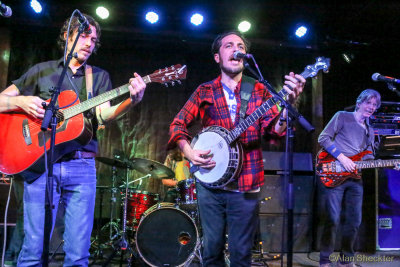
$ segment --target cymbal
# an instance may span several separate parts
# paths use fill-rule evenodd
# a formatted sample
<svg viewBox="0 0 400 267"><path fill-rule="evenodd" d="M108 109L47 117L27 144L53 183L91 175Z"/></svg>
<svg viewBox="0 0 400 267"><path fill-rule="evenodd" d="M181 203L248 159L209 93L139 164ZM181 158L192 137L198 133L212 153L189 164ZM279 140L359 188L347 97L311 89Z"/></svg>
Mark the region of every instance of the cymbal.
<svg viewBox="0 0 400 267"><path fill-rule="evenodd" d="M131 168L131 162L127 161L123 161L115 159L103 157L96 157L96 160L105 164L121 168Z"/></svg>
<svg viewBox="0 0 400 267"><path fill-rule="evenodd" d="M174 172L169 168L162 164L156 161L151 160L142 158L134 158L130 160L121 161L121 160L114 159L103 157L96 157L96 161L97 160L105 164L121 168L126 168L133 169L145 174L150 174L152 178L156 178L160 179L171 178L175 176Z"/></svg>
<svg viewBox="0 0 400 267"><path fill-rule="evenodd" d="M150 174L152 178L158 178L160 179L171 178L175 176L174 172L169 168L162 164L156 161L151 160L142 158L134 158L131 160L132 164L132 169L134 169L142 173L146 174Z"/></svg>

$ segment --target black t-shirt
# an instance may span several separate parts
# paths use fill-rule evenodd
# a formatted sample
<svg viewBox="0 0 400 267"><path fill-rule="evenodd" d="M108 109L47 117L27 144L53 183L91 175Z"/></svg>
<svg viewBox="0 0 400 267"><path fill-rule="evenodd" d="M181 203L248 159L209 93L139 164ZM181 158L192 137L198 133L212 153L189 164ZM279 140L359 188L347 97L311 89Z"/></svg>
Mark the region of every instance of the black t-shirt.
<svg viewBox="0 0 400 267"><path fill-rule="evenodd" d="M45 100L49 99L52 96L50 90L56 86L63 69L63 59L39 63L30 68L29 70L18 79L13 81L13 83L19 90L21 95L29 96L30 95L38 96ZM92 66L93 71L93 97L112 89L112 87L108 72L97 67ZM85 66L81 66L74 75L69 67L67 73L79 92L75 92L79 95L79 100L82 102L87 100L85 72ZM85 146L81 149L85 151L97 152L97 141L95 133L97 127L94 127L94 135L91 141ZM74 90L73 86L70 83L69 79L65 77L61 86L61 91L68 90ZM93 120L96 120L95 115ZM96 121L93 123L97 125Z"/></svg>

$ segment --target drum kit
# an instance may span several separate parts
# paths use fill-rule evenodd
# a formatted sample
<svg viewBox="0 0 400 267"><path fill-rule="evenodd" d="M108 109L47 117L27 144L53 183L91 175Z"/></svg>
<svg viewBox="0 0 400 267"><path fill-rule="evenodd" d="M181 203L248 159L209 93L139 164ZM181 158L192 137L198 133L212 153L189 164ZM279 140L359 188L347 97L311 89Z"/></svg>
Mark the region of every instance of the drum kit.
<svg viewBox="0 0 400 267"><path fill-rule="evenodd" d="M134 158L130 160L113 159L101 157L96 157L99 162L112 166L112 181L111 190L110 221L103 226L98 228L96 236L92 242L92 253L94 261L103 256L103 249L112 248L113 250L102 266L107 266L116 255L121 254L120 265L124 259L124 252L128 253L125 258L129 266L132 266L132 260L141 260L150 266L189 266L195 257L201 262L200 249L201 245L198 228L199 224L195 184L193 179L182 180L177 184L178 197L175 203L161 202L158 194L147 192L131 185L136 182L150 177L158 179L172 179L175 175L173 171L159 162L141 158ZM117 185L116 168L123 168L127 170L125 181L122 185ZM128 170L135 170L146 175L137 179L129 181ZM115 219L117 195L121 195L121 219ZM99 201L102 208L103 194L106 187L101 187ZM103 241L99 239L102 232L108 232L107 240ZM100 222L102 219L102 213L100 207Z"/></svg>

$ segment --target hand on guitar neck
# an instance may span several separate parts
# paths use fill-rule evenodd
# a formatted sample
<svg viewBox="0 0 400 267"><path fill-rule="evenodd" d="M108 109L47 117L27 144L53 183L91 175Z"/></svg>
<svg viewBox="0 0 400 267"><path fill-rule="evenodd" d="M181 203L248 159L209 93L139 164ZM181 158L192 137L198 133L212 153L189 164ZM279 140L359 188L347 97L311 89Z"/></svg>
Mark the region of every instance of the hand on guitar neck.
<svg viewBox="0 0 400 267"><path fill-rule="evenodd" d="M184 154L185 156L191 163L192 164L202 168L211 169L215 167L216 163L213 159L213 154L211 154L211 150L194 150L186 140L179 140L177 143L179 147Z"/></svg>
<svg viewBox="0 0 400 267"><path fill-rule="evenodd" d="M339 161L348 172L352 172L356 170L356 164L349 158L343 154L341 152L337 158Z"/></svg>

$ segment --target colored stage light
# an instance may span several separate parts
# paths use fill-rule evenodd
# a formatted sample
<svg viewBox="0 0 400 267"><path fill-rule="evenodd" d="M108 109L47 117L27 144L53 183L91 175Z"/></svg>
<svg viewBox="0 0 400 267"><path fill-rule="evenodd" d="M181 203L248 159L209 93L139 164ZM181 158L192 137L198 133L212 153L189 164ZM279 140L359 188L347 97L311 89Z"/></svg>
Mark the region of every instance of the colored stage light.
<svg viewBox="0 0 400 267"><path fill-rule="evenodd" d="M148 22L152 24L156 23L156 21L157 23L159 19L159 15L156 12L152 11L148 12L147 12L145 17Z"/></svg>
<svg viewBox="0 0 400 267"><path fill-rule="evenodd" d="M39 1L35 0L31 0L30 5L33 10L37 13L41 13L43 9L41 3Z"/></svg>
<svg viewBox="0 0 400 267"><path fill-rule="evenodd" d="M198 26L202 24L204 19L202 15L198 13L196 13L192 15L190 19L190 21L193 25Z"/></svg>
<svg viewBox="0 0 400 267"><path fill-rule="evenodd" d="M302 38L306 35L308 30L306 26L302 25L303 26L299 26L296 30L295 33L296 37L301 38Z"/></svg>

